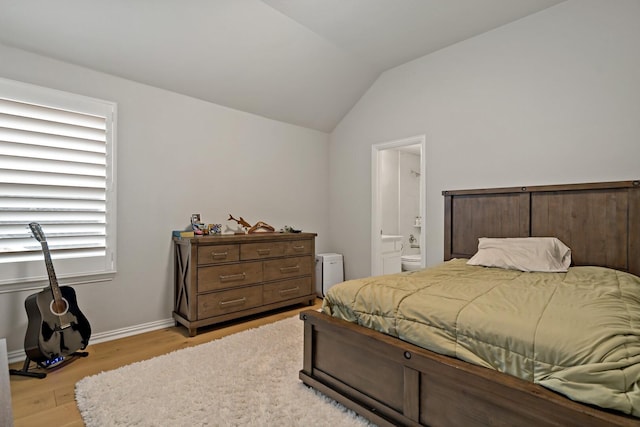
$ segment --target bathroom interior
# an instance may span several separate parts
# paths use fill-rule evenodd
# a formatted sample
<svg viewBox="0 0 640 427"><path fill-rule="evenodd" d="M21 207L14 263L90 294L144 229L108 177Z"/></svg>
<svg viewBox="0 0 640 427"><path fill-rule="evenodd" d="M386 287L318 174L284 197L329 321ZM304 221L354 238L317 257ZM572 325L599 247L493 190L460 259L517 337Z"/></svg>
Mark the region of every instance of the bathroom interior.
<svg viewBox="0 0 640 427"><path fill-rule="evenodd" d="M383 245L390 244L396 252L385 259L384 274L392 273L396 271L414 271L421 268L421 261L423 254L420 247L422 228L422 219L420 215L422 192L420 186L421 157L420 144L386 149L380 152L380 199Z"/></svg>

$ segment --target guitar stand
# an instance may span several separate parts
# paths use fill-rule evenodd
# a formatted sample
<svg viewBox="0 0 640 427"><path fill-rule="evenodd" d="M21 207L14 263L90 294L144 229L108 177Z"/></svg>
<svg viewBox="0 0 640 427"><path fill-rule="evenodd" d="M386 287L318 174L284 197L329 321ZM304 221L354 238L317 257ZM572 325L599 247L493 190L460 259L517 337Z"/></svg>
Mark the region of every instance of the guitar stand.
<svg viewBox="0 0 640 427"><path fill-rule="evenodd" d="M47 374L43 372L35 372L29 371L29 367L32 362L28 356L27 356L24 362L22 369L18 370L14 369L9 369L10 375L14 375L23 376L41 379L45 378ZM53 369L61 367L65 365L69 362L73 360L72 356L79 357L86 357L90 354L88 352L78 351L67 355L64 360L60 362L53 366L46 366L39 362L35 362L38 366L44 369Z"/></svg>

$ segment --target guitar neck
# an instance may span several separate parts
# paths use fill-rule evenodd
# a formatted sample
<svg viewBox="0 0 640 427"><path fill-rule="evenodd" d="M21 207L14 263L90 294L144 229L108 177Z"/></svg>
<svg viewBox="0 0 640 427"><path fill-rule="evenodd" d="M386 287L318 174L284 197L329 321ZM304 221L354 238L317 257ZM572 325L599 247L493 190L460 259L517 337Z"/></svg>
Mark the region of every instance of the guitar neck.
<svg viewBox="0 0 640 427"><path fill-rule="evenodd" d="M59 301L62 297L57 280L54 269L47 242L43 240L41 243L44 255L45 263L48 275L50 285L53 295L55 301Z"/></svg>

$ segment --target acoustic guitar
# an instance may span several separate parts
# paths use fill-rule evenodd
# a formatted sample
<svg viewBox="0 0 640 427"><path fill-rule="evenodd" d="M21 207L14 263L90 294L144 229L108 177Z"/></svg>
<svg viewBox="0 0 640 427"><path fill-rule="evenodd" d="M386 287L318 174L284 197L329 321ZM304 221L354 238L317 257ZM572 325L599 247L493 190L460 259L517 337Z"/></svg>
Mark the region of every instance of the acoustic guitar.
<svg viewBox="0 0 640 427"><path fill-rule="evenodd" d="M68 286L59 286L54 270L46 238L39 224L34 222L29 224L32 234L41 243L50 285L40 292L29 296L25 301L25 306L28 318L28 325L25 340L25 349L28 359L41 364L60 359L77 351L87 347L91 333L91 328L87 319L78 307L75 290Z"/></svg>

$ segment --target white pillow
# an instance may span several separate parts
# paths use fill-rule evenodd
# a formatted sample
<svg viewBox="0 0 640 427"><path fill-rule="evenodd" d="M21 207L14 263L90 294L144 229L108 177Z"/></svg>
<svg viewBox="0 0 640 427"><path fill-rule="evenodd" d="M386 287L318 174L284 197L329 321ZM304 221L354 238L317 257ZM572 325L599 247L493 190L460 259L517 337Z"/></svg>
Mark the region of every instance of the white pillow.
<svg viewBox="0 0 640 427"><path fill-rule="evenodd" d="M532 237L528 238L479 238L478 251L466 264L518 270L528 272L566 272L571 264L571 250L557 238L549 237Z"/></svg>

